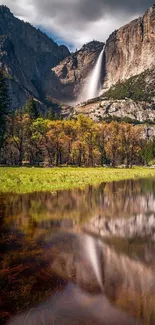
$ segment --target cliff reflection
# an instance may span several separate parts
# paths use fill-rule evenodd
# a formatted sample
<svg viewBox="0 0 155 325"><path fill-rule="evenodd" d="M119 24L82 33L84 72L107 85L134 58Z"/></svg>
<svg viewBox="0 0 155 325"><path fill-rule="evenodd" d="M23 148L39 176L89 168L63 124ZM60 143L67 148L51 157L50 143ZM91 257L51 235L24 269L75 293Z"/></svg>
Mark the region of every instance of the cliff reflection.
<svg viewBox="0 0 155 325"><path fill-rule="evenodd" d="M2 265L0 276L2 290L1 293L2 303L1 308L3 312L0 317L11 318L9 325L34 324L67 325L77 324L116 325L124 325L139 324L140 319L144 325L154 325L155 321L155 275L153 267L144 265L142 262L135 261L123 254L119 254L104 243L99 247L99 254L103 260L102 267L104 292L97 293L96 288L93 295L89 293L89 289L92 293L92 274L84 256L83 239L87 236L78 234L66 233L53 235L46 241L40 247L31 242L29 246L23 237L20 242L21 248L14 248L14 252L13 256L5 254L5 258Z"/></svg>
<svg viewBox="0 0 155 325"><path fill-rule="evenodd" d="M0 320L4 325L9 319L11 325L24 324L25 320L31 325L36 321L51 325L93 324L97 325L112 324L116 325L137 324L138 319L145 325L155 325L155 265L154 261L155 247L155 180L137 180L106 184L81 190L66 191L54 193L36 193L28 195L18 195L14 194L0 195L0 224L1 228L0 249ZM104 293L98 288L98 284L92 274L86 246L90 241L83 239L89 231L93 232L93 253L100 269ZM42 318L44 311L47 318ZM103 306L107 306L102 314ZM62 322L65 316L66 323Z"/></svg>
<svg viewBox="0 0 155 325"><path fill-rule="evenodd" d="M6 195L0 194L0 216L4 218L5 222L8 226L26 233L31 232L39 228L43 230L49 228L54 225L60 225L58 221L67 220L68 222L67 227L71 227L76 224L82 224L94 217L113 219L121 218L126 219L141 214L147 216L147 215L155 212L155 180L134 180L126 181L102 184L100 186L94 187L89 186L86 190L80 190L60 191L54 194L48 193L37 193L21 195L11 194Z"/></svg>

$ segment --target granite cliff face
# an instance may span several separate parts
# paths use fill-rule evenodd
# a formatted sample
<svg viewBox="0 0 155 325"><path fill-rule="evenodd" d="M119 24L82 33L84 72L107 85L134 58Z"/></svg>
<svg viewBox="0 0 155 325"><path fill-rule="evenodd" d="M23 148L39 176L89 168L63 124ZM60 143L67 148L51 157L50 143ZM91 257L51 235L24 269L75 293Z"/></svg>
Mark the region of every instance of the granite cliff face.
<svg viewBox="0 0 155 325"><path fill-rule="evenodd" d="M132 120L139 122L150 121L154 122L155 120L155 110L154 103L151 103L143 101L135 101L131 99L125 99L119 100L109 99L102 97L98 97L100 98L93 99L78 105L74 107L70 114L73 116L75 116L79 114L83 114L91 118L96 121L109 120L116 119L121 120L125 119L129 121Z"/></svg>
<svg viewBox="0 0 155 325"><path fill-rule="evenodd" d="M60 90L60 82L51 69L53 67L70 54L69 50L64 46L59 46L51 39L46 35L29 24L19 20L20 19L15 18L8 8L4 6L0 6L0 65L3 69L9 82L10 90L12 101L12 107L15 108L24 104L29 95L31 95L42 100L48 96L56 97L56 95Z"/></svg>
<svg viewBox="0 0 155 325"><path fill-rule="evenodd" d="M91 42L85 45L78 51L72 54L61 62L55 67L51 70L54 72L58 78L61 84L63 97L69 100L76 100L80 93L85 81L89 74L92 70L96 63L96 61L104 45L105 44L100 42L94 41Z"/></svg>
<svg viewBox="0 0 155 325"><path fill-rule="evenodd" d="M110 36L106 43L105 50L105 55L104 70L105 76L103 85L104 89L110 88L113 85L118 82L139 74L143 72L148 69L152 68L155 64L154 50L155 48L155 5L147 10L143 17L141 17L124 26L110 35Z"/></svg>

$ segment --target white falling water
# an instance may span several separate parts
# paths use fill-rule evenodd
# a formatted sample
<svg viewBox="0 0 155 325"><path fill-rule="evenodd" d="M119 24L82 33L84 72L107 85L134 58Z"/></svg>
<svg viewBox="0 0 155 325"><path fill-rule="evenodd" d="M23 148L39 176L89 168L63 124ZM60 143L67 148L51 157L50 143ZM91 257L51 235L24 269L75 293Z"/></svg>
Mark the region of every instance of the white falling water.
<svg viewBox="0 0 155 325"><path fill-rule="evenodd" d="M98 58L95 66L89 77L87 78L86 83L84 86L84 88L79 98L79 102L83 101L87 101L88 100L99 96L101 89L101 78L102 64L104 49L104 47L100 54Z"/></svg>
<svg viewBox="0 0 155 325"><path fill-rule="evenodd" d="M101 75L102 61L103 57L104 49L103 49L100 54L99 57L90 77L89 83L88 85L88 89L86 95L87 99L89 99L94 98L98 96L101 90L101 86L100 79Z"/></svg>
<svg viewBox="0 0 155 325"><path fill-rule="evenodd" d="M91 263L93 267L94 272L96 276L98 283L99 284L101 289L103 290L103 285L102 281L101 268L99 257L97 253L97 248L95 240L91 236L87 235L85 245L87 254Z"/></svg>

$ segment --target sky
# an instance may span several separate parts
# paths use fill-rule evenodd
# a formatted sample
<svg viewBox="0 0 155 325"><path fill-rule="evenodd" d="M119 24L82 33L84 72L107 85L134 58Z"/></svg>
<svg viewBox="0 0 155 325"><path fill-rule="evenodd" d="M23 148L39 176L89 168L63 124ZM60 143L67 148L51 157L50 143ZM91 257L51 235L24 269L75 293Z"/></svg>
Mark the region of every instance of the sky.
<svg viewBox="0 0 155 325"><path fill-rule="evenodd" d="M7 5L15 16L28 22L44 31L56 41L60 44L65 44L69 46L71 50L79 49L84 44L94 39L100 41L104 42L112 32L123 25L140 16L144 13L146 9L152 6L153 2L149 0L82 0L0 0L0 4Z"/></svg>

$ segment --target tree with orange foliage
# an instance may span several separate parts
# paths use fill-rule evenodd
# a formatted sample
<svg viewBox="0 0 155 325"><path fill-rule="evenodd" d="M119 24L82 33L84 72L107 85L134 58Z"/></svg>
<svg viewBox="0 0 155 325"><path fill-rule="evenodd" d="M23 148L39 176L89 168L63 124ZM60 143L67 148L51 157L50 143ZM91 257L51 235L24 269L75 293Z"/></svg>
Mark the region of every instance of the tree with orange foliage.
<svg viewBox="0 0 155 325"><path fill-rule="evenodd" d="M138 158L141 151L142 143L142 136L143 128L140 126L134 126L130 124L126 123L122 123L124 124L121 124L122 143L125 159L125 163L127 167L132 167L134 163L135 165L137 162Z"/></svg>
<svg viewBox="0 0 155 325"><path fill-rule="evenodd" d="M123 152L122 139L122 129L119 123L117 122L112 122L108 125L107 126L107 134L105 146L106 156L110 159L112 167L116 167L118 164L122 163Z"/></svg>

